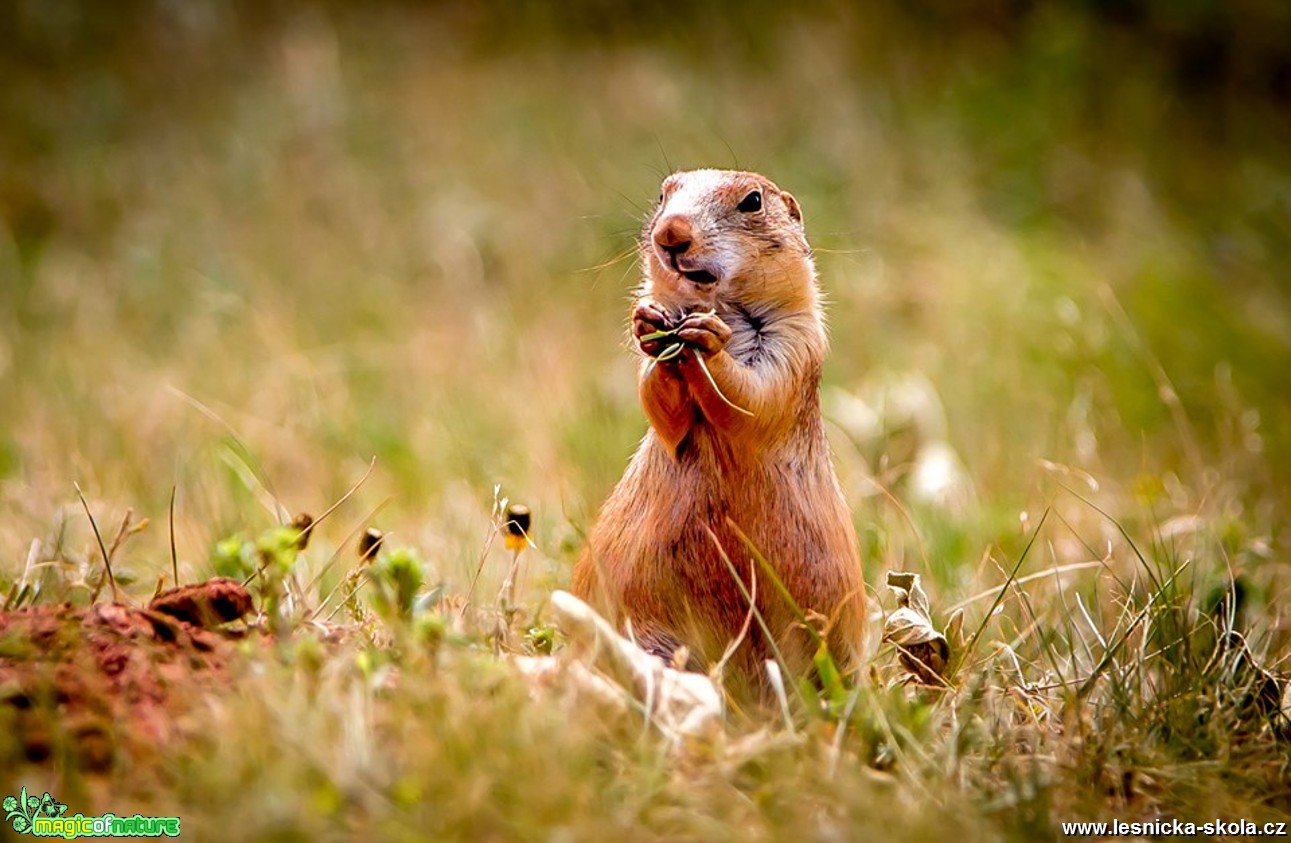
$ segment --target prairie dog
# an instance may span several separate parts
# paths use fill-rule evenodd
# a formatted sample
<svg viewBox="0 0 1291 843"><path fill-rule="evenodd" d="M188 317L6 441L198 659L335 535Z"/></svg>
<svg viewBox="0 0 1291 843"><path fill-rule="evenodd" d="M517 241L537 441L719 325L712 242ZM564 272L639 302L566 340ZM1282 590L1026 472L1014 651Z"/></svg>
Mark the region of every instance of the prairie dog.
<svg viewBox="0 0 1291 843"><path fill-rule="evenodd" d="M573 592L631 631L642 646L668 660L687 653L691 667L711 667L743 630L750 608L722 557L724 553L747 587L756 579L756 604L790 670L805 672L810 666L816 645L731 524L735 524L770 563L795 602L823 630L839 666L854 666L863 639L864 589L855 530L834 471L819 408L818 384L828 345L815 270L796 199L756 173L706 169L672 174L663 183L659 203L644 229L640 249L644 277L631 318L631 332L641 356L639 396L650 426L624 475L600 511L573 576ZM754 687L762 683L763 660L774 657L772 644L755 619L727 669Z"/></svg>

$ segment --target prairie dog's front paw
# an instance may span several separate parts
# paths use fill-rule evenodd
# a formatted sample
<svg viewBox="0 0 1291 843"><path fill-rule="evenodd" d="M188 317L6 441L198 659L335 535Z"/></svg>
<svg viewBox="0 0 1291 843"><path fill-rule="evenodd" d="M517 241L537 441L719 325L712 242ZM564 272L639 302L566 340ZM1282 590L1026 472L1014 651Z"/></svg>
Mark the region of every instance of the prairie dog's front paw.
<svg viewBox="0 0 1291 843"><path fill-rule="evenodd" d="M643 299L637 303L632 316L632 331L643 353L651 357L656 357L670 345L677 341L667 337L651 339L646 339L653 334L669 331L673 326L672 321L665 310L656 302L650 299Z"/></svg>
<svg viewBox="0 0 1291 843"><path fill-rule="evenodd" d="M723 320L714 313L706 312L696 312L687 316L678 327L677 338L709 354L714 354L722 350L732 336L732 330Z"/></svg>

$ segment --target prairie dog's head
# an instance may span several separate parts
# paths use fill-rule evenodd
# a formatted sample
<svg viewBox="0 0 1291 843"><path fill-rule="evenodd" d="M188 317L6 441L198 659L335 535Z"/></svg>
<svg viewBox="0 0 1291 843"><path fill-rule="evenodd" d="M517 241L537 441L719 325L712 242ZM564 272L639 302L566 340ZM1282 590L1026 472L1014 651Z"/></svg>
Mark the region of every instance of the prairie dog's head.
<svg viewBox="0 0 1291 843"><path fill-rule="evenodd" d="M659 203L643 232L642 248L647 290L665 305L686 309L727 302L758 309L814 304L816 298L815 277L799 206L794 197L763 176L749 172L705 169L675 173L663 181Z"/></svg>

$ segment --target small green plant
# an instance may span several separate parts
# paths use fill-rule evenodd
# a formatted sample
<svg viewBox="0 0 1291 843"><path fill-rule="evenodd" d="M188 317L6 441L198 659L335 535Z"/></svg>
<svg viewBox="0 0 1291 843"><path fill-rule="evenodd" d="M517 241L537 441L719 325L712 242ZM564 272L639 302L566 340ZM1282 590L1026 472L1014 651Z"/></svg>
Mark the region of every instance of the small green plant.
<svg viewBox="0 0 1291 843"><path fill-rule="evenodd" d="M560 634L558 628L550 623L532 627L525 631L525 639L535 652L545 655L551 655L555 650Z"/></svg>
<svg viewBox="0 0 1291 843"><path fill-rule="evenodd" d="M237 537L228 537L217 542L213 548L211 561L214 571L219 575L242 580L251 586L260 597L262 614L268 618L275 633L281 637L286 635L292 627L291 613L284 600L287 593L288 581L295 569L300 553L307 545L311 526L302 515L293 524L269 528L252 541Z"/></svg>
<svg viewBox="0 0 1291 843"><path fill-rule="evenodd" d="M371 585L371 600L378 613L389 623L405 623L412 618L415 610L419 608L418 597L424 582L424 564L416 552L409 548L401 547L385 552L381 552L374 563L366 569L366 575Z"/></svg>

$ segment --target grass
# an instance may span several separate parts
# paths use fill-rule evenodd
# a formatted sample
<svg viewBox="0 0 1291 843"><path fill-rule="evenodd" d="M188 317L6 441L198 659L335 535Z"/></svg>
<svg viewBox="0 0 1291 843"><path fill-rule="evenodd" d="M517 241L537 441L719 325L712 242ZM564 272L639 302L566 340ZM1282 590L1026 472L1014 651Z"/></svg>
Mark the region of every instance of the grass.
<svg viewBox="0 0 1291 843"><path fill-rule="evenodd" d="M1291 415L1283 380L1291 359L1291 306L1282 277L1291 240L1287 113L1236 69L1214 85L1191 81L1154 11L1136 29L1070 3L969 18L886 5L794 12L755 2L739 23L700 3L686 28L644 10L636 21L589 2L575 21L537 7L138 4L110 17L72 3L17 3L5 10L0 180L0 592L24 603L89 602L110 555L117 585L136 602L173 577L170 520L180 579L210 577L224 539L239 553L304 510L317 516L373 471L280 567L275 613L292 636L278 648L249 645L239 681L185 714L190 737L88 776L69 761L26 764L12 729L0 729L5 792L50 790L73 810L178 814L195 839L447 838L497 839L866 837L1052 838L1072 818L1285 819L1290 810L1284 723L1262 702L1260 666L1283 673ZM900 663L872 623L872 675L848 678L846 703L826 715L788 695L790 713L734 712L723 740L675 755L642 725L590 714L560 695L534 700L497 651L534 652L551 642L545 595L564 585L587 528L644 428L624 328L638 225L670 168L737 165L763 170L801 200L829 301L833 343L824 386L875 411L870 426L831 411L831 442L862 541L873 607L894 605L880 586L891 569L921 573L938 625L962 602L974 643L943 694L892 686ZM494 601L512 561L496 531L503 497L534 511L515 611ZM958 459L951 498L920 494L918 469L936 444ZM1251 62L1281 14L1271 6L1226 30ZM360 565L353 542L370 525L384 531L385 568ZM99 549L129 508L151 525Z"/></svg>

